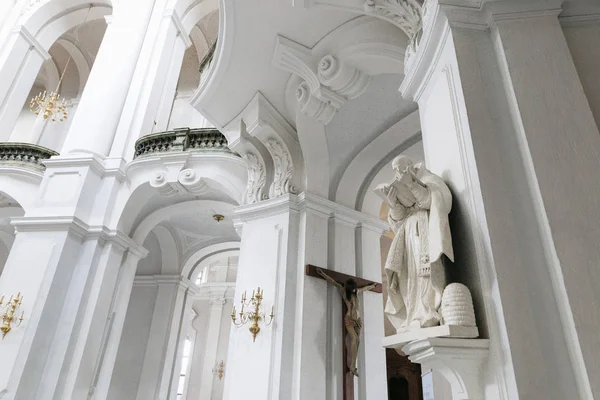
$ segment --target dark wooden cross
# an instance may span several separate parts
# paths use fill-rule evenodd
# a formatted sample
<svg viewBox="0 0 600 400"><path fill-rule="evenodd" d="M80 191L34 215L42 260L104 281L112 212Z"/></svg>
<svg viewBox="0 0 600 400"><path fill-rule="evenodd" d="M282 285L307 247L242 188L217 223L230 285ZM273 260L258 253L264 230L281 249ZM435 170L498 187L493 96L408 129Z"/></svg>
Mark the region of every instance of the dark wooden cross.
<svg viewBox="0 0 600 400"><path fill-rule="evenodd" d="M309 276L324 279L316 270L320 269L337 282L343 285L349 280L352 279L356 282L357 288L361 288L367 286L375 284L376 286L371 289L370 291L378 293L382 293L382 287L381 283L377 283L369 280L318 267L311 265L306 265L306 275ZM342 319L343 332L343 369L344 373L343 378L343 400L354 400L354 376L348 367L348 346L346 343L347 335L344 323L344 319ZM346 315L347 309L345 302L342 300L342 318Z"/></svg>

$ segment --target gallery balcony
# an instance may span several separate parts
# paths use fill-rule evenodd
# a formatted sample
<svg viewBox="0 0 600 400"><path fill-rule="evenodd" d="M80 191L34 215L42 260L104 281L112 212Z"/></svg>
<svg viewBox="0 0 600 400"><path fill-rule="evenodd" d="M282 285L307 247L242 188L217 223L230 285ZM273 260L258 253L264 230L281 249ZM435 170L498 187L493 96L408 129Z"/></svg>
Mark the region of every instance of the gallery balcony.
<svg viewBox="0 0 600 400"><path fill-rule="evenodd" d="M233 154L229 148L227 140L223 134L214 128L201 128L197 129L183 128L168 131L155 133L144 136L137 140L135 147L135 151L134 158L149 156L158 156L170 153L183 152L226 153Z"/></svg>
<svg viewBox="0 0 600 400"><path fill-rule="evenodd" d="M0 142L0 167L17 167L29 169L42 174L45 169L43 161L60 154L52 150L35 144L15 142Z"/></svg>
<svg viewBox="0 0 600 400"><path fill-rule="evenodd" d="M147 185L157 190L159 194L165 196L192 195L196 196L211 195L215 196L226 193L230 201L240 204L246 184L247 176L246 163L240 156L229 149L226 137L215 128L203 128L197 129L182 128L169 131L150 134L140 138L135 145L134 160L127 165L127 174L131 189Z"/></svg>

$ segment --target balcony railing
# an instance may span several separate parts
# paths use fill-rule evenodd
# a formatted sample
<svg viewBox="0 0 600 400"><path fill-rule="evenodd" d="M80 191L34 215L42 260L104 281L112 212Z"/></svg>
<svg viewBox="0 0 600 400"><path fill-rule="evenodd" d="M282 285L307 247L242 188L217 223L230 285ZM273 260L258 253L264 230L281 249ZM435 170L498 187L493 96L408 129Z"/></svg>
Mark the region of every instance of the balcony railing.
<svg viewBox="0 0 600 400"><path fill-rule="evenodd" d="M59 153L44 147L27 143L11 142L0 142L0 166L16 166L30 168L42 172L46 167L42 164L43 160L46 160L53 156L58 156Z"/></svg>
<svg viewBox="0 0 600 400"><path fill-rule="evenodd" d="M224 135L214 128L204 128L196 129L183 128L170 131L155 133L141 137L135 144L135 153L134 158L150 155L156 155L162 153L167 153L188 151L207 152L215 152L232 153L228 146L227 140Z"/></svg>

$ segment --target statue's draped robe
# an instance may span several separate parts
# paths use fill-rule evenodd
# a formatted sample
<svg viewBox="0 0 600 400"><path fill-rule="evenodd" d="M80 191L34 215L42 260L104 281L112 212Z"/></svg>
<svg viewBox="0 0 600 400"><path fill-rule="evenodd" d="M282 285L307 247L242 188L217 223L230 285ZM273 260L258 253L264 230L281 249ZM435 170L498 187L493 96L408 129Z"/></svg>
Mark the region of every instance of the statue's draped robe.
<svg viewBox="0 0 600 400"><path fill-rule="evenodd" d="M452 197L449 189L442 179L431 173L421 166L416 166L417 171L416 176L429 188L430 198L422 209L408 208L402 219L394 220L391 209L387 216L395 236L390 248L385 266L385 270L388 282L388 296L385 311L390 321L398 331L414 328L421 328L439 325L441 318L438 312L441 302L442 293L446 283L445 274L442 258L443 253L453 262L453 252L448 217L452 204ZM392 286L394 281L398 283L397 287Z"/></svg>

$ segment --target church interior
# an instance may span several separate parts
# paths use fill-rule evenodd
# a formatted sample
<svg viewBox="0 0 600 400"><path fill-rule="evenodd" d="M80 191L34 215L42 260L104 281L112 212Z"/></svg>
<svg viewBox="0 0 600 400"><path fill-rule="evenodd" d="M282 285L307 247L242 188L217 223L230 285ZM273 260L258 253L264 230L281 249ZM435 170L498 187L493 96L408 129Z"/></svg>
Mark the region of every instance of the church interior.
<svg viewBox="0 0 600 400"><path fill-rule="evenodd" d="M599 400L600 262L600 1L589 0L3 0L0 9L0 400Z"/></svg>

